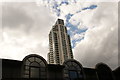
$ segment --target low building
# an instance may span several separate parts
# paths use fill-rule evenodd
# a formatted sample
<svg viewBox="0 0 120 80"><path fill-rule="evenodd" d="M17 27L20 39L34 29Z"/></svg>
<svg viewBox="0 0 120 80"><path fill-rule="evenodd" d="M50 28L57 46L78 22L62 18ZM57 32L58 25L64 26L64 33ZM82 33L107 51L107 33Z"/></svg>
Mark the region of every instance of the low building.
<svg viewBox="0 0 120 80"><path fill-rule="evenodd" d="M66 60L63 64L64 65L54 64L48 64L46 60L42 57L38 55L34 54L32 54L27 56L21 61L11 60L5 59L1 59L2 67L2 79L0 80L120 80L120 77L118 76L120 73L120 68L117 69L113 71L109 68L106 64L102 63L97 64L95 68L94 69L90 68L86 68L82 66L79 62L73 59Z"/></svg>

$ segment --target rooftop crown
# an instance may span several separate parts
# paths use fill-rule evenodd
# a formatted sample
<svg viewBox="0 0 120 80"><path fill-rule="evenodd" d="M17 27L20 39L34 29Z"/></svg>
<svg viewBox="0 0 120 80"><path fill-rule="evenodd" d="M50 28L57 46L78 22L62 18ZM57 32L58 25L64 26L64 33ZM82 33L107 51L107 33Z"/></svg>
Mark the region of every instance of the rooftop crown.
<svg viewBox="0 0 120 80"><path fill-rule="evenodd" d="M60 24L64 25L64 20L60 19L59 18L56 22L56 24Z"/></svg>

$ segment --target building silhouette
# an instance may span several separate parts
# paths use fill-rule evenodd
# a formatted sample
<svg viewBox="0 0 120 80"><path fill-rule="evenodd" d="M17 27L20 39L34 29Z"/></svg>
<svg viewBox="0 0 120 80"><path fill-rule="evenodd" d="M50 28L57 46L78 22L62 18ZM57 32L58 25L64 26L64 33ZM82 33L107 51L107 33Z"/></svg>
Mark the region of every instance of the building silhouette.
<svg viewBox="0 0 120 80"><path fill-rule="evenodd" d="M46 60L42 57L38 55L34 54L29 54L31 55L25 56L25 58L21 61L5 59L0 59L2 64L1 66L0 64L0 69L2 66L2 72L1 77L0 79L3 80L120 80L120 67L114 70L111 70L109 66L103 63L100 63L96 64L95 68L88 68L84 67L77 61L73 59L69 59L65 61L62 65L56 64L48 64Z"/></svg>
<svg viewBox="0 0 120 80"><path fill-rule="evenodd" d="M62 19L58 19L55 24L52 28L49 34L49 47L48 60L49 64L64 64L62 63L68 59L73 59L73 55L71 45L70 37L67 32L66 26L64 26L64 21Z"/></svg>

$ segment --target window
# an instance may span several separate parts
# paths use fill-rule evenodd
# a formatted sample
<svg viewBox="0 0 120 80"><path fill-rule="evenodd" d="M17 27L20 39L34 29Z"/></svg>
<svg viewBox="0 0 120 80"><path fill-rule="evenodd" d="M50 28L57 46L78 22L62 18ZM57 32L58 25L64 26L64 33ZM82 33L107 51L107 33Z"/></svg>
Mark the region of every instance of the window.
<svg viewBox="0 0 120 80"><path fill-rule="evenodd" d="M37 67L30 67L30 78L39 78L40 76L40 71L39 73L40 69Z"/></svg>
<svg viewBox="0 0 120 80"><path fill-rule="evenodd" d="M23 69L24 73L24 77L27 78L42 78L42 79L46 78L47 75L46 70L46 64L45 60L41 57L37 55L30 55L26 57L23 61L24 65L23 63L24 71Z"/></svg>
<svg viewBox="0 0 120 80"><path fill-rule="evenodd" d="M82 67L77 61L73 60L68 60L64 62L65 67L64 70L64 76L65 80L83 80L84 79Z"/></svg>
<svg viewBox="0 0 120 80"><path fill-rule="evenodd" d="M77 71L71 70L70 69L69 74L70 80L74 80L78 78L78 76Z"/></svg>

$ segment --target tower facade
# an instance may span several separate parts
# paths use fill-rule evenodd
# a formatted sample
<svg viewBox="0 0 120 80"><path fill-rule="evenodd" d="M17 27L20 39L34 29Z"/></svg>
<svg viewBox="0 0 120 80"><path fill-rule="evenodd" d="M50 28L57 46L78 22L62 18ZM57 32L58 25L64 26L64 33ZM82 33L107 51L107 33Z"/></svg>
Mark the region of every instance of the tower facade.
<svg viewBox="0 0 120 80"><path fill-rule="evenodd" d="M65 26L64 25L64 21L62 19L58 19L55 24L52 28L49 34L49 48L48 59L48 63L51 64L63 64L64 61L68 59L73 59L73 55L71 45L70 37L67 33L67 30Z"/></svg>

